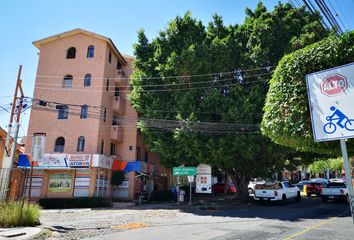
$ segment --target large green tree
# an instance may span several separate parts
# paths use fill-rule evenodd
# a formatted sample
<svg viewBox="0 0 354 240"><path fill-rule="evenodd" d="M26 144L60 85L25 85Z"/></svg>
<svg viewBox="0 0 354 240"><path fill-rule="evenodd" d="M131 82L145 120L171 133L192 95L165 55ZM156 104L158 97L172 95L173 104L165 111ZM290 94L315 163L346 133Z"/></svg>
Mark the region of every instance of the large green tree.
<svg viewBox="0 0 354 240"><path fill-rule="evenodd" d="M182 17L177 17L169 23L166 29L160 32L158 37L149 41L142 30L138 35L138 43L134 45L136 58L130 98L134 108L138 111L141 118L140 125L144 140L151 150L160 154L162 163L169 167L181 164L196 165L203 162L223 170L233 178L242 197L247 197L247 183L250 177L261 176L278 169L287 159L293 159L295 154L292 150L274 144L257 129L262 117L262 110L268 86L267 81L270 77L269 69L259 69L260 67L276 65L283 55L320 39L328 34L320 23L318 15L313 15L303 9L294 9L288 4L278 4L270 13L260 1L254 12L247 8L244 24L225 26L220 16L214 15L212 20L206 27L188 12ZM233 70L246 69L242 78ZM223 73L206 75L204 73Z"/></svg>

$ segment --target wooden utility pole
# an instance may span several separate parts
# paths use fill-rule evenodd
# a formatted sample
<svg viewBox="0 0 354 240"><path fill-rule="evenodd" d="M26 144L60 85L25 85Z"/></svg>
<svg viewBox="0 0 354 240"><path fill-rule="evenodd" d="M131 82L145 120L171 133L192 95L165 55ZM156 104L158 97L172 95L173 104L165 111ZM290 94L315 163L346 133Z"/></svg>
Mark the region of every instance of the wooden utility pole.
<svg viewBox="0 0 354 240"><path fill-rule="evenodd" d="M22 109L22 105L24 98L24 93L22 87L21 73L22 71L22 65L20 65L19 68L14 95L13 99L8 128L6 142L5 144L6 150L4 154L0 175L1 175L0 182L0 201L6 201L9 188L11 173L13 169L13 165L16 151L17 141L19 129L19 123ZM11 150L10 152L11 140L13 140ZM21 95L18 98L18 93L20 91ZM17 100L19 100L19 104L17 106ZM14 132L14 136L12 138L12 132Z"/></svg>

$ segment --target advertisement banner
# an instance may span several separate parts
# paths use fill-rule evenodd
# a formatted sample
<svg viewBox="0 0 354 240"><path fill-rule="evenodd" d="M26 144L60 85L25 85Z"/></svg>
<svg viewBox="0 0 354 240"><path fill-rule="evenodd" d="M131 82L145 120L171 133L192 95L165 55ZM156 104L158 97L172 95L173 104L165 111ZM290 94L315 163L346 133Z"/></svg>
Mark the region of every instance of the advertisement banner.
<svg viewBox="0 0 354 240"><path fill-rule="evenodd" d="M110 169L112 168L112 164L114 159L113 157L107 157L103 155L97 154L93 154L92 157L92 166L94 167L98 167L103 168Z"/></svg>
<svg viewBox="0 0 354 240"><path fill-rule="evenodd" d="M67 157L69 163L69 167L72 168L89 168L91 164L91 155L89 154L68 154Z"/></svg>
<svg viewBox="0 0 354 240"><path fill-rule="evenodd" d="M43 157L43 159L38 161L33 162L34 167L46 168L50 169L51 168L68 168L67 159L66 154L44 154Z"/></svg>
<svg viewBox="0 0 354 240"><path fill-rule="evenodd" d="M197 166L196 185L196 193L212 193L212 184L211 180L212 180L211 170L212 170L210 166L205 164L201 164Z"/></svg>
<svg viewBox="0 0 354 240"><path fill-rule="evenodd" d="M44 153L45 149L45 145L46 137L44 134L35 134L32 139L31 160L34 161L43 161Z"/></svg>
<svg viewBox="0 0 354 240"><path fill-rule="evenodd" d="M48 191L51 192L70 192L71 190L72 173L64 173L62 174L54 174L50 175L50 178Z"/></svg>

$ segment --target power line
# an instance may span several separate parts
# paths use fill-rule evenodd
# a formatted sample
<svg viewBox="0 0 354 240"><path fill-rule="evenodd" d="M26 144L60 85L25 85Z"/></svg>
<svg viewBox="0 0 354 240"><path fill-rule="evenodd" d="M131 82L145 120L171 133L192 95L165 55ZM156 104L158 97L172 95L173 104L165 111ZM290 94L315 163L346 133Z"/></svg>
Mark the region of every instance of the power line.
<svg viewBox="0 0 354 240"><path fill-rule="evenodd" d="M350 22L348 21L341 8L339 2L338 4L337 0L335 0L335 3L344 19L348 25L350 30L351 29L352 29Z"/></svg>
<svg viewBox="0 0 354 240"><path fill-rule="evenodd" d="M235 73L239 70L233 70L235 71L219 72L202 74L182 75L167 76L153 77L148 77L138 78L141 80L145 80L162 79L160 80L169 79L186 78L197 77L212 76L220 74L230 74ZM121 77L95 77L95 79L98 79L103 80L108 78L111 80L131 80L134 78L128 77L125 78ZM260 70L265 70L270 71L268 70L277 66L265 66L267 67L263 67L251 69L240 69L244 72L248 72ZM35 77L52 78L64 78L64 76L46 75L41 75L39 74ZM74 77L72 78L84 80L85 78L78 77Z"/></svg>
<svg viewBox="0 0 354 240"><path fill-rule="evenodd" d="M217 86L213 85L215 86L194 87L184 88L180 88L160 89L136 89L133 91L138 92L167 92L192 90L201 89L211 89L217 87ZM64 91L85 92L100 92L113 93L116 91L107 90L109 91L95 90L76 89L70 88L60 88L40 87L36 87L36 89L48 90L57 91ZM250 81L239 83L229 83L228 86L244 85L263 82L264 83L268 81L269 80L256 80L254 81ZM251 76L247 76L244 78L249 78L265 76L270 74L272 73L265 73L263 74L259 74ZM130 90L124 90L122 91L118 91L121 93L126 92L124 93L128 93L133 92ZM233 78L229 78L231 79L225 79L221 81L231 81L235 79ZM135 87L139 87L141 86L137 86Z"/></svg>

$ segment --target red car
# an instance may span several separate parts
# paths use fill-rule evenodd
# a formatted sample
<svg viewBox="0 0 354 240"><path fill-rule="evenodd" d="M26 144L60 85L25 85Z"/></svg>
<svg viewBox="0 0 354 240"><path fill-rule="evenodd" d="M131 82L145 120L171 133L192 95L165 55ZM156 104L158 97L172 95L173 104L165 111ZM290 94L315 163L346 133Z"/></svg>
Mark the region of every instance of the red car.
<svg viewBox="0 0 354 240"><path fill-rule="evenodd" d="M212 189L214 193L225 193L225 183L217 183L213 185ZM235 194L237 191L235 185L231 183L227 184L226 185L226 192L229 194Z"/></svg>
<svg viewBox="0 0 354 240"><path fill-rule="evenodd" d="M306 184L306 193L308 197L312 195L313 194L317 195L315 196L320 196L320 195L322 192L322 188L326 186L326 183L316 182L311 182Z"/></svg>

